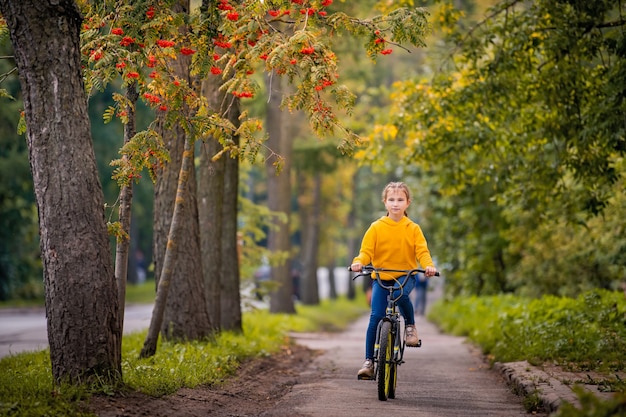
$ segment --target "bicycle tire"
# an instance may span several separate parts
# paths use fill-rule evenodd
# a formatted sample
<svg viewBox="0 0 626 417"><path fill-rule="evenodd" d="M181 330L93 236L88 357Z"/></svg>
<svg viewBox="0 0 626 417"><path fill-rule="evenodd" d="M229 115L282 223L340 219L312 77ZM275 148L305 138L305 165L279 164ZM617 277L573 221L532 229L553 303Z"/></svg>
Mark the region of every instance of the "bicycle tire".
<svg viewBox="0 0 626 417"><path fill-rule="evenodd" d="M378 392L378 397L380 401L386 401L388 397L391 384L392 369L395 365L393 358L393 342L391 330L391 323L387 321L382 323L380 334L380 346L378 354L377 380Z"/></svg>
<svg viewBox="0 0 626 417"><path fill-rule="evenodd" d="M395 398L396 387L397 381L397 376L399 360L399 352L396 352L396 347L400 348L401 339L399 334L399 326L395 325L396 332L394 339L394 343L392 347L392 362L390 365L390 377L388 393L387 397L391 399Z"/></svg>
<svg viewBox="0 0 626 417"><path fill-rule="evenodd" d="M388 392L387 396L390 400L395 398L396 387L397 377L397 365L394 361L390 366L390 376Z"/></svg>

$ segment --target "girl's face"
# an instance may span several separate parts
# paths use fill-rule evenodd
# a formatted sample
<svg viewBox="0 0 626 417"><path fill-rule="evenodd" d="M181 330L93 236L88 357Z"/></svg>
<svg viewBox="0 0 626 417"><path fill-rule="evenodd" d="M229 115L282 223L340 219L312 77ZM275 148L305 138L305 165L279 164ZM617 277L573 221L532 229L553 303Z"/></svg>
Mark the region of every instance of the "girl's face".
<svg viewBox="0 0 626 417"><path fill-rule="evenodd" d="M410 201L407 197L404 191L397 189L393 189L388 192L384 201L385 206L389 214L389 217L396 221L400 220L403 216L410 203Z"/></svg>

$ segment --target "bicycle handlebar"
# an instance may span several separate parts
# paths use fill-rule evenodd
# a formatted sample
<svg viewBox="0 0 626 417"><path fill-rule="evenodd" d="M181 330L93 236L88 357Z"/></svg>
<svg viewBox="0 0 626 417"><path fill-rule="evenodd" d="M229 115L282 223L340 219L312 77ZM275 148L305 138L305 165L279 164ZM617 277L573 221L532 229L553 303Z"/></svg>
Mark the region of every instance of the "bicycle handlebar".
<svg viewBox="0 0 626 417"><path fill-rule="evenodd" d="M425 270L417 268L415 269L404 270L381 268L376 268L370 265L364 265L361 270L353 279L355 279L360 276L369 275L373 273L384 272L402 272L405 276L409 276L414 275L418 273L425 273ZM435 274L435 276L440 276L439 270ZM352 271L351 267L348 267L348 271Z"/></svg>
<svg viewBox="0 0 626 417"><path fill-rule="evenodd" d="M396 302L402 295L404 291L404 288L408 280L408 278L419 273L425 273L425 270L417 268L406 270L402 270L383 268L376 268L370 265L364 265L358 274L353 277L353 280L360 276L375 274L374 278L382 288L389 291L400 290L400 295L394 298ZM382 279L379 272L401 272L403 275L391 278L392 283L388 285L381 281L388 281ZM435 276L440 276L439 272L435 272ZM352 271L351 267L348 267L348 271ZM397 282L398 286L395 285Z"/></svg>

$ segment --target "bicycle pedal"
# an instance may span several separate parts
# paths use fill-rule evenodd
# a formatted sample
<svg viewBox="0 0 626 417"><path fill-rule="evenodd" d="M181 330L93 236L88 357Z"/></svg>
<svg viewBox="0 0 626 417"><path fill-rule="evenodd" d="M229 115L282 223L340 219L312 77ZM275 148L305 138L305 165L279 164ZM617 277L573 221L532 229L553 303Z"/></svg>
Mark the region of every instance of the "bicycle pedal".
<svg viewBox="0 0 626 417"><path fill-rule="evenodd" d="M373 380L374 378L375 377L370 377L363 375L359 375L357 376L358 380Z"/></svg>

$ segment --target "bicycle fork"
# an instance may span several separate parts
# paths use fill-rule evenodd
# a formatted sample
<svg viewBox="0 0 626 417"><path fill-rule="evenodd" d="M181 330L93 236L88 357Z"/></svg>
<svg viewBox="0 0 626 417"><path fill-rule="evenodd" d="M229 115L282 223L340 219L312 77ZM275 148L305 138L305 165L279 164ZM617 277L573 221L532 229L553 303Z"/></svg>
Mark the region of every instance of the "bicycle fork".
<svg viewBox="0 0 626 417"><path fill-rule="evenodd" d="M394 317L393 313L391 316L388 315L380 321L377 327L374 349L374 356L375 360L379 357L380 343L381 337L380 333L383 321L389 321L392 323L391 330L391 334L393 342L393 354L392 361L398 364L404 363L403 359L403 355L404 347L402 346L403 342L401 335L399 321L396 313Z"/></svg>

